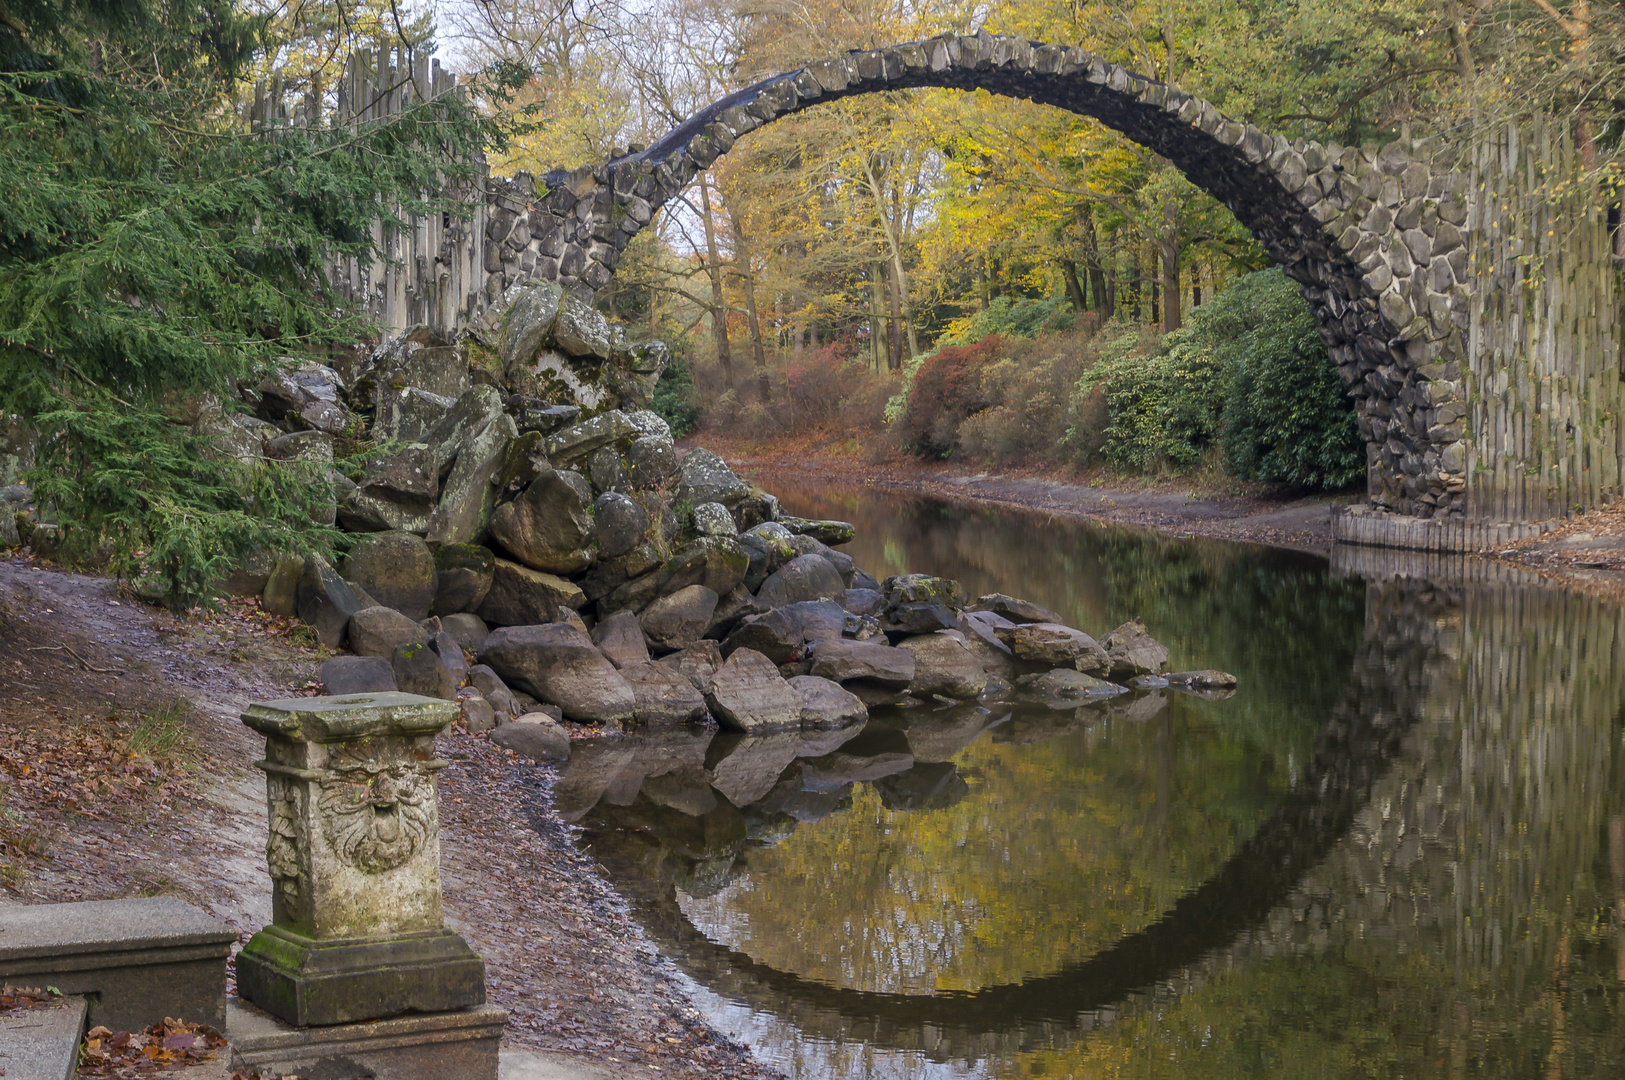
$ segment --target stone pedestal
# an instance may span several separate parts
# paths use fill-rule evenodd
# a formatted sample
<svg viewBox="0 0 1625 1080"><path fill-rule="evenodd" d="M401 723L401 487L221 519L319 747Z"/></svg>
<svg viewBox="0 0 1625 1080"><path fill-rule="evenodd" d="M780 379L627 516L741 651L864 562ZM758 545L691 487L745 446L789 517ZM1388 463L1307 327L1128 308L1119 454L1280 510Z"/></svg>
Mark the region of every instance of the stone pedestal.
<svg viewBox="0 0 1625 1080"><path fill-rule="evenodd" d="M266 856L273 883L273 924L254 936L236 959L239 995L275 1017L297 1026L347 1024L415 1013L442 1013L484 1004L484 965L459 936L443 926L439 872L436 773L448 763L435 759L433 736L455 719L455 703L396 692L258 702L243 713L244 722L267 737L266 759L256 764L266 773L270 832Z"/></svg>
<svg viewBox="0 0 1625 1080"><path fill-rule="evenodd" d="M241 1072L318 1078L367 1076L379 1080L495 1080L498 1074L500 1038L507 1022L504 1010L485 1005L454 1011L311 1028L295 1028L250 1005L234 1001L229 1005L226 1032L230 1046L230 1067Z"/></svg>

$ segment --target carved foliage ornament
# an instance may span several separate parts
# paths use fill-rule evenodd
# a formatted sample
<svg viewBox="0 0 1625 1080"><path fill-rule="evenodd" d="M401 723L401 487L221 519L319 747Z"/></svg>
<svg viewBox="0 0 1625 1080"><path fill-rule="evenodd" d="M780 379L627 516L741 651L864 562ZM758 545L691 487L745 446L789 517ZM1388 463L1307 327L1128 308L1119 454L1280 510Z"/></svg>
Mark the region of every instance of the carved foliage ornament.
<svg viewBox="0 0 1625 1080"><path fill-rule="evenodd" d="M379 758L374 748L365 743L333 749L326 774L319 781L317 804L325 836L340 861L366 873L380 873L401 866L418 854L438 829L432 773L424 764L409 760Z"/></svg>

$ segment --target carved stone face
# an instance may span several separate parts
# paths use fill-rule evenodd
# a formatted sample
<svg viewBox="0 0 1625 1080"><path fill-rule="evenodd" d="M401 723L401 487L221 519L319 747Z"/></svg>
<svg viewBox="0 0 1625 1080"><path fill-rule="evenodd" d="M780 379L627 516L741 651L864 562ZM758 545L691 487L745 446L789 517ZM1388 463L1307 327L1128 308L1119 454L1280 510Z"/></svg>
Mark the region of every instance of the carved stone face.
<svg viewBox="0 0 1625 1080"><path fill-rule="evenodd" d="M379 873L401 866L417 855L437 829L431 774L416 762L407 760L382 760L368 754L366 746L335 750L329 758L329 772L320 782L319 808L326 837L339 860L366 873Z"/></svg>

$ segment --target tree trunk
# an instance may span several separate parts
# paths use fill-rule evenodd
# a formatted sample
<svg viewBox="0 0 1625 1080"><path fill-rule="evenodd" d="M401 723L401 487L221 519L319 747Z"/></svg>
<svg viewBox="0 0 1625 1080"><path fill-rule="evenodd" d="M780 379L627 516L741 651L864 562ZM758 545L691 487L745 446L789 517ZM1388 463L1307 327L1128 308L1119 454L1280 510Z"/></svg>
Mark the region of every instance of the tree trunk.
<svg viewBox="0 0 1625 1080"><path fill-rule="evenodd" d="M718 360L723 370L725 383L728 389L734 389L734 378L727 324L727 308L709 193L709 180L702 175L700 186L701 205L708 256L707 272L710 280L712 299L710 313Z"/></svg>
<svg viewBox="0 0 1625 1080"><path fill-rule="evenodd" d="M1161 307L1160 284L1158 272L1157 246L1152 244L1148 253L1149 265L1145 271L1150 283L1150 323L1154 325L1161 324Z"/></svg>
<svg viewBox="0 0 1625 1080"><path fill-rule="evenodd" d="M977 258L977 291L980 303L980 310L985 311L990 307L990 284L986 256L982 256Z"/></svg>
<svg viewBox="0 0 1625 1080"><path fill-rule="evenodd" d="M894 268L888 267L887 279L890 308L890 317L888 321L887 346L888 370L899 370L902 366L902 336L900 328L901 309L900 311L898 278Z"/></svg>
<svg viewBox="0 0 1625 1080"><path fill-rule="evenodd" d="M883 307L882 264L876 259L871 265L871 321L871 348L874 370L878 373L881 369L881 357L885 333L882 314Z"/></svg>
<svg viewBox="0 0 1625 1080"><path fill-rule="evenodd" d="M1136 243L1133 248L1130 275L1131 314L1135 324L1142 323L1142 300L1143 286L1140 245Z"/></svg>
<svg viewBox="0 0 1625 1080"><path fill-rule="evenodd" d="M1202 290L1200 280L1200 263L1193 261L1190 268L1191 280L1192 308L1200 307L1202 303Z"/></svg>
<svg viewBox="0 0 1625 1080"><path fill-rule="evenodd" d="M771 402L771 388L755 292L755 284L749 245L738 216L729 207L728 211L735 242L735 268L742 285L760 398L764 404Z"/></svg>
<svg viewBox="0 0 1625 1080"><path fill-rule="evenodd" d="M1164 231L1159 243L1159 253L1162 269L1164 306L1163 329L1164 333L1179 329L1182 324L1182 291L1180 269L1180 232L1177 208L1171 199L1164 203Z"/></svg>
<svg viewBox="0 0 1625 1080"><path fill-rule="evenodd" d="M1062 258L1060 264L1065 281L1068 297L1078 315L1084 314L1088 308L1087 300L1080 282L1075 261L1069 258Z"/></svg>

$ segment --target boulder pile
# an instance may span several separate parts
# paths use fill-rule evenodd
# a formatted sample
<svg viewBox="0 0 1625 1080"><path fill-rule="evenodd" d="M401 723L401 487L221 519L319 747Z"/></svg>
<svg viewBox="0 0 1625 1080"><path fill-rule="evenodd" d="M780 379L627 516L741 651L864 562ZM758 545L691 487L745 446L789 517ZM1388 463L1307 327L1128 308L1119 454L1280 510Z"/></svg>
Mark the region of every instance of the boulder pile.
<svg viewBox="0 0 1625 1080"><path fill-rule="evenodd" d="M337 439L368 439L377 449L359 471L327 473L333 496L323 519L359 535L336 567L319 557L273 559L232 579L239 590L260 592L268 611L300 617L325 646L349 649L323 666L322 681L330 694L395 689L460 700L468 726L533 757L562 758L570 745L561 723L667 725L709 718L744 733L841 727L863 720L871 707L908 701L1026 700L1059 708L1163 682L1168 653L1137 619L1096 640L1039 605L997 593L971 600L955 581L915 574L876 579L837 548L855 536L851 524L792 517L709 450L676 451L668 425L647 407L667 354L658 341L632 345L591 308L549 282L517 287L456 343L417 328L385 343L351 371L309 366L250 389L253 417L204 409L195 426L226 454L332 462ZM1220 673L1192 673L1204 685Z"/></svg>

